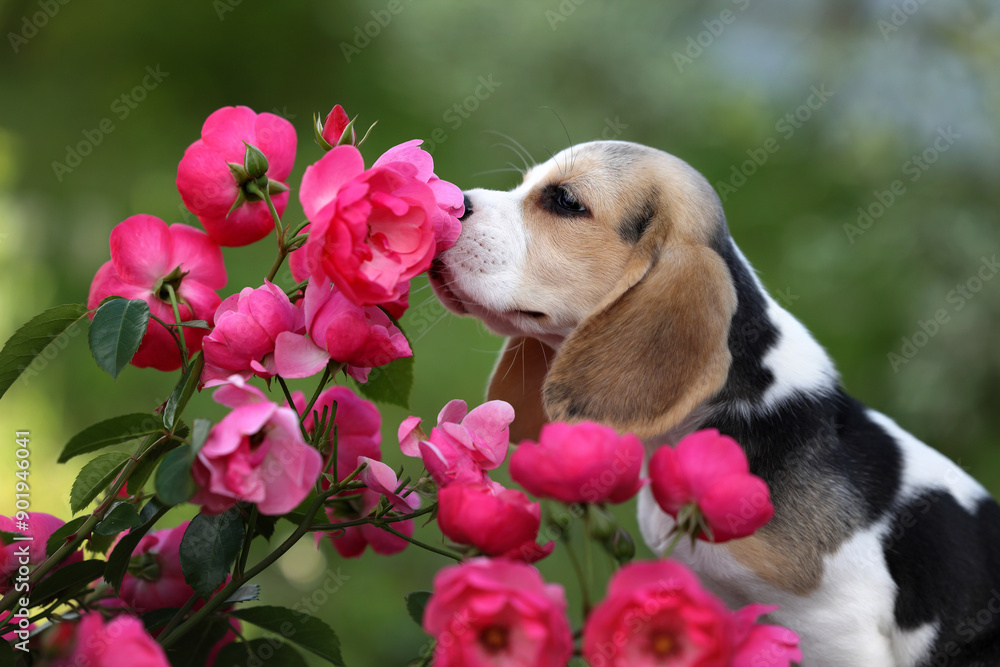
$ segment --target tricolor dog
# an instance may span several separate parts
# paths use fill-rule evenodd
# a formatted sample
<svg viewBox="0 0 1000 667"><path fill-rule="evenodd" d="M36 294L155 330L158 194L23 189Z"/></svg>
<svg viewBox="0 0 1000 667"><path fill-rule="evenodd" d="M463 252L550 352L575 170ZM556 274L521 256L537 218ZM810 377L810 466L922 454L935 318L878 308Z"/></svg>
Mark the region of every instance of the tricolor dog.
<svg viewBox="0 0 1000 667"><path fill-rule="evenodd" d="M451 311L480 318L491 330L509 337L490 384L489 397L508 400L516 409L512 440L535 436L544 420L595 420L641 436L650 452L697 429L716 428L742 443L754 472L770 484L775 517L753 536L717 545L702 543L692 552L683 540L675 555L691 564L708 586L734 607L754 602L781 605L770 619L800 633L806 665L854 667L997 667L1000 663L1000 505L956 464L845 393L831 360L802 324L769 296L729 234L719 199L706 180L684 161L658 150L624 142L595 142L572 147L526 173L523 183L509 192L468 190L461 238L434 263L429 276L437 295ZM672 523L645 489L639 499L639 519L645 540L657 552L664 550Z"/></svg>

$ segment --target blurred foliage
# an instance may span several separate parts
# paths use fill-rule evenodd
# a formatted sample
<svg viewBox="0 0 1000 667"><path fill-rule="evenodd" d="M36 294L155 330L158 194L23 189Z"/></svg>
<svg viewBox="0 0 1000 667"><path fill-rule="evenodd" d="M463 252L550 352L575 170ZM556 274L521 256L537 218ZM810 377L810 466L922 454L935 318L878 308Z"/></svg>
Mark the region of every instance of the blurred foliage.
<svg viewBox="0 0 1000 667"><path fill-rule="evenodd" d="M464 187L508 188L518 182L522 158L540 161L569 144L603 137L635 141L666 149L693 164L723 193L732 234L768 286L835 357L848 390L958 461L996 493L1000 491L998 427L1000 280L975 281L982 265L997 254L1000 162L1000 9L987 0L924 2L917 0L644 2L572 0L455 3L401 0L350 3L225 0L165 4L32 0L0 3L0 304L0 340L46 306L85 301L90 279L108 257L107 234L121 219L139 212L191 223L174 188L176 164L211 110L241 103L291 119L301 137L293 184L320 153L311 140L311 117L339 102L364 125L380 121L364 151L369 163L386 148L417 136L429 141L439 175ZM406 561L371 556L351 562L301 544L263 582L265 603L316 606L343 637L348 664L402 664L425 640L404 614L403 593L427 587L442 558L413 552ZM129 368L115 384L93 364L81 335L35 375L14 386L0 404L0 438L30 429L35 455L33 508L68 517L68 491L78 466L55 466L53 457L72 434L100 419L161 404L176 379ZM417 361L412 413L431 420L450 397L478 403L500 341L474 322L447 316L419 280L403 325L413 335ZM259 283L274 254L270 240L248 248L226 250L230 292ZM401 462L392 445L403 410L384 409L386 459ZM192 406L211 418L223 414L205 393ZM889 354L903 354L904 338L921 347L904 363L890 364ZM543 573L561 581L566 561L542 563ZM948 319L925 338L918 334L933 318L943 310ZM859 208L873 214L860 236L844 227L858 224ZM80 153L80 164L68 172L59 168L71 150ZM0 496L0 511L9 513L13 499ZM303 215L293 196L289 220ZM954 296L959 285L968 285L969 298ZM390 622L393 642L381 640Z"/></svg>

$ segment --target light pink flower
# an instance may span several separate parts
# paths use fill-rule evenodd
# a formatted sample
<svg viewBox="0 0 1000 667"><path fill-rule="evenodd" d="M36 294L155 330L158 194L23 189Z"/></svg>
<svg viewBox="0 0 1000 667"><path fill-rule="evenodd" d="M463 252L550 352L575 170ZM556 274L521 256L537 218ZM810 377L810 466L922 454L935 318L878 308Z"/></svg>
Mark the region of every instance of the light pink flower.
<svg viewBox="0 0 1000 667"><path fill-rule="evenodd" d="M711 541L722 542L750 535L770 520L774 513L767 485L762 479L750 473L746 455L737 442L712 428L686 435L674 448L664 446L658 449L650 459L649 470L653 495L660 507L667 513L676 518L681 509L688 504L696 504L711 532ZM710 539L702 532L696 537Z"/></svg>
<svg viewBox="0 0 1000 667"><path fill-rule="evenodd" d="M259 389L248 385L237 375L215 391L214 400L231 408L231 412L212 428L192 467L192 476L200 488L190 502L203 505L206 512L221 513L241 500L256 503L260 512L266 515L282 515L295 508L308 494L319 476L322 466L320 454L303 441L295 412L291 408L279 406L269 401Z"/></svg>
<svg viewBox="0 0 1000 667"><path fill-rule="evenodd" d="M462 564L445 567L434 578L434 590L423 616L423 628L437 640L433 664L437 667L462 667L476 665L501 665L513 667L564 667L572 655L573 642L567 617L565 595L561 586L545 583L536 569L527 564L501 559L477 558Z"/></svg>
<svg viewBox="0 0 1000 667"><path fill-rule="evenodd" d="M416 177L427 184L433 190L438 209L434 216L435 256L452 246L461 234L461 224L459 220L465 212L464 196L460 188L449 182L441 180L434 173L433 159L430 153L419 147L423 140L416 139L391 148L375 161L373 167L385 166L392 168L399 164L412 165L417 168Z"/></svg>
<svg viewBox="0 0 1000 667"><path fill-rule="evenodd" d="M399 481L394 471L386 463L366 457L358 457L358 464L365 463L366 467L359 473L359 478L366 486L370 490L385 497L396 510L407 513L419 508L420 502L419 496L415 493L406 493L406 489L399 489Z"/></svg>
<svg viewBox="0 0 1000 667"><path fill-rule="evenodd" d="M514 417L514 410L507 402L496 400L487 402L467 413L467 405L464 401L457 399L449 402L439 413L437 424L432 430L430 435L424 440L419 429L420 418L412 416L403 421L398 430L401 451L407 456L420 457L436 482L443 486L457 481L480 482L485 480L483 471L497 468L505 460L509 444L509 426Z"/></svg>
<svg viewBox="0 0 1000 667"><path fill-rule="evenodd" d="M11 517L0 515L0 531L21 535L32 539L14 541L9 544L0 539L0 596L5 595L14 585L13 580L21 566L34 567L46 560L46 549L47 541L55 531L64 525L64 521L52 515L40 512L27 512L27 519L22 523L27 524L27 529L20 529L18 521ZM61 566L82 560L83 556L81 552L77 551L63 561ZM28 563L22 563L25 549L27 553Z"/></svg>
<svg viewBox="0 0 1000 667"><path fill-rule="evenodd" d="M308 377L321 371L331 359L348 364L348 372L359 381L366 381L369 368L387 364L394 359L412 356L412 352L404 335L377 306L358 306L351 302L327 280L312 278L306 288L304 301L305 335L288 331L279 334L276 338L274 365L276 372L286 378Z"/></svg>
<svg viewBox="0 0 1000 667"><path fill-rule="evenodd" d="M554 547L552 541L544 547L536 543L541 517L541 507L539 503L530 501L525 494L519 491L505 488L500 484L464 483L454 483L440 489L438 497L438 524L445 537L459 544L474 546L486 555L533 562L550 554Z"/></svg>
<svg viewBox="0 0 1000 667"><path fill-rule="evenodd" d="M293 126L286 120L270 113L257 114L246 106L219 108L206 119L201 132L201 138L188 147L178 167L177 186L186 207L195 214L215 242L225 246L241 246L260 240L276 227L265 200L247 201L230 213L243 185L236 180L227 163L244 164L245 142L259 149L268 159L267 178L285 186L295 160L296 138ZM271 198L279 217L285 211L289 195L287 191L272 193Z"/></svg>
<svg viewBox="0 0 1000 667"><path fill-rule="evenodd" d="M341 105L336 104L326 118L323 125L321 135L324 140L332 147L337 146L345 130L350 123L350 119ZM356 132L352 126L349 141L349 145L356 145Z"/></svg>
<svg viewBox="0 0 1000 667"><path fill-rule="evenodd" d="M433 190L416 177L417 167L410 165L396 165L365 170L362 156L354 146L344 145L330 150L316 163L307 168L301 184L300 197L306 216L310 222L308 242L300 249L312 277L328 277L351 302L360 305L374 305L398 300L407 286L407 281L427 269L434 255L435 242L433 221L438 209Z"/></svg>
<svg viewBox="0 0 1000 667"><path fill-rule="evenodd" d="M591 665L604 665L608 667L657 667L661 665L682 665L686 667L729 667L733 649L733 624L730 612L718 599L703 589L695 575L681 564L667 560L630 563L617 572L610 581L606 598L593 609L584 626L583 655Z"/></svg>
<svg viewBox="0 0 1000 667"><path fill-rule="evenodd" d="M206 387L222 384L230 375L239 374L246 380L255 374L266 380L276 374L274 359L275 338L282 332L299 332L304 326L302 310L293 305L283 290L268 281L262 287L255 289L248 287L222 301L214 314L215 328L202 341L205 359L202 381Z"/></svg>
<svg viewBox="0 0 1000 667"><path fill-rule="evenodd" d="M636 494L642 483L639 478L643 457L643 447L640 440L632 434L618 435L612 428L591 422L583 422L572 425L554 421L543 426L537 443L529 440L521 443L511 457L510 472L513 479L530 493L540 497L551 498L565 502L616 503L624 502Z"/></svg>
<svg viewBox="0 0 1000 667"><path fill-rule="evenodd" d="M759 616L777 610L777 606L754 604L743 608L734 613L734 637L737 644L736 653L731 664L732 667L788 667L793 663L801 662L803 658L802 652L798 645L800 640L795 632L782 626L757 624Z"/></svg>
<svg viewBox="0 0 1000 667"><path fill-rule="evenodd" d="M87 305L92 309L97 307L104 298L115 295L130 299L142 299L148 304L152 315L172 324L175 320L165 283L170 282L177 295L181 320L205 320L212 326L215 310L222 301L215 291L225 286L227 280L221 249L203 232L182 224L167 225L161 219L148 215L134 215L120 223L111 231L110 242L111 259L99 269L91 285ZM138 367L153 367L163 371L175 370L181 366L181 356L175 341L163 326L150 319L145 336L131 363ZM190 355L200 350L207 330L190 327L181 327Z"/></svg>
<svg viewBox="0 0 1000 667"><path fill-rule="evenodd" d="M102 614L95 610L83 615L79 621L72 625L76 631L70 641L72 648L68 656L56 658L47 664L51 667L120 667L125 664L131 667L171 667L162 647L147 634L142 623L138 618L127 615L119 615L105 623ZM59 630L62 623L54 629Z"/></svg>

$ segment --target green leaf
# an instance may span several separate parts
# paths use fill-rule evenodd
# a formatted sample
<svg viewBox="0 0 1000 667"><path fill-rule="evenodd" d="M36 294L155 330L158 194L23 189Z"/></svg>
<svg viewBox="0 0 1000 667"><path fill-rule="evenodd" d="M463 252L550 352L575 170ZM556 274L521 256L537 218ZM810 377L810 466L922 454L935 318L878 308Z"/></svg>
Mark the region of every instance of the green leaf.
<svg viewBox="0 0 1000 667"><path fill-rule="evenodd" d="M108 558L104 578L113 588L117 594L127 569L133 552L141 540L151 528L170 508L157 504L154 499L145 506L140 514L140 518L144 520L143 524L131 530L120 539ZM156 511L146 511L153 509Z"/></svg>
<svg viewBox="0 0 1000 667"><path fill-rule="evenodd" d="M158 465L163 456L168 452L182 444L177 438L183 438L187 437L189 429L183 425L175 431L176 438L164 439L157 443L160 433L153 434L148 437L142 448L142 453L139 458L139 462L130 476L126 488L129 493L135 495L141 490Z"/></svg>
<svg viewBox="0 0 1000 667"><path fill-rule="evenodd" d="M59 457L58 462L62 463L78 455L95 451L109 446L126 442L162 431L162 424L156 416L150 413L133 413L108 419L88 427L73 437L65 447Z"/></svg>
<svg viewBox="0 0 1000 667"><path fill-rule="evenodd" d="M195 456L207 440L212 424L211 420L203 418L194 419L191 436L192 448L192 456Z"/></svg>
<svg viewBox="0 0 1000 667"><path fill-rule="evenodd" d="M115 299L104 304L98 308L91 323L88 339L91 352L98 366L116 380L135 354L145 334L150 317L149 305L141 299Z"/></svg>
<svg viewBox="0 0 1000 667"><path fill-rule="evenodd" d="M89 517L85 515L71 520L61 526L52 533L49 537L46 544L46 556L51 556L64 544L69 537L77 533L78 529L86 522Z"/></svg>
<svg viewBox="0 0 1000 667"><path fill-rule="evenodd" d="M287 608L272 606L255 606L234 611L231 615L247 622L275 633L335 665L345 667L341 656L339 639L331 628L322 620Z"/></svg>
<svg viewBox="0 0 1000 667"><path fill-rule="evenodd" d="M163 413L163 422L166 429L171 430L197 387L204 364L204 354L200 350L191 360L188 367L175 387L166 403Z"/></svg>
<svg viewBox="0 0 1000 667"><path fill-rule="evenodd" d="M405 596L406 607L409 615L418 625L422 627L422 622L424 611L428 603L431 596L431 591L413 591Z"/></svg>
<svg viewBox="0 0 1000 667"><path fill-rule="evenodd" d="M43 605L55 599L59 595L72 589L83 589L92 582L101 578L105 572L106 561L90 559L68 564L51 572L32 589L31 598L31 605L36 606Z"/></svg>
<svg viewBox="0 0 1000 667"><path fill-rule="evenodd" d="M374 401L394 405L409 409L410 394L413 386L413 356L394 360L386 366L371 369L367 383L357 383L360 394Z"/></svg>
<svg viewBox="0 0 1000 667"><path fill-rule="evenodd" d="M214 645L218 643L231 629L228 623L228 619L216 617L205 619L184 636L183 641L174 644L165 650L171 665L184 666L204 665L208 655ZM227 667L234 663L221 663L217 661L213 664Z"/></svg>
<svg viewBox="0 0 1000 667"><path fill-rule="evenodd" d="M72 486L70 498L71 509L74 514L85 508L103 491L107 488L122 469L130 458L128 454L123 452L110 452L97 457L90 461L82 468Z"/></svg>
<svg viewBox="0 0 1000 667"><path fill-rule="evenodd" d="M157 471L155 479L156 494L165 504L176 505L187 501L196 492L196 486L191 474L191 467L193 459L191 452L191 446L185 444L171 451L165 455Z"/></svg>
<svg viewBox="0 0 1000 667"><path fill-rule="evenodd" d="M104 519L95 527L95 533L104 536L114 535L142 524L138 513L134 506L127 502L121 502L116 505L106 514Z"/></svg>
<svg viewBox="0 0 1000 667"><path fill-rule="evenodd" d="M302 655L292 646L276 638L260 638L245 642L233 642L223 647L214 663L218 665L260 665L264 667L306 667L307 663ZM266 659L262 656L271 656Z"/></svg>
<svg viewBox="0 0 1000 667"><path fill-rule="evenodd" d="M0 352L0 398L33 363L38 356L51 344L55 343L60 350L68 344L69 338L76 335L79 330L72 328L89 312L85 306L77 304L67 304L48 309L28 321L9 338ZM32 370L32 374L37 374L38 370Z"/></svg>
<svg viewBox="0 0 1000 667"><path fill-rule="evenodd" d="M244 525L239 509L234 507L221 514L199 514L192 519L182 538L180 546L180 561L185 580L201 597L207 599L224 581L241 549L244 537Z"/></svg>

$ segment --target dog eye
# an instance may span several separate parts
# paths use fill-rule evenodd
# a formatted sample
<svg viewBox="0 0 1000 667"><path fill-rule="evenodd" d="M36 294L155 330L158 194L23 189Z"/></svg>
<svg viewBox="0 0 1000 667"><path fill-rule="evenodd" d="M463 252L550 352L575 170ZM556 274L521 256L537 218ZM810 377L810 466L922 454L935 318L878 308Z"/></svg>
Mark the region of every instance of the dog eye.
<svg viewBox="0 0 1000 667"><path fill-rule="evenodd" d="M558 207L566 211L574 213L585 213L587 210L571 193L564 189L560 188L556 199L556 203Z"/></svg>

